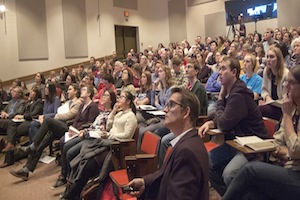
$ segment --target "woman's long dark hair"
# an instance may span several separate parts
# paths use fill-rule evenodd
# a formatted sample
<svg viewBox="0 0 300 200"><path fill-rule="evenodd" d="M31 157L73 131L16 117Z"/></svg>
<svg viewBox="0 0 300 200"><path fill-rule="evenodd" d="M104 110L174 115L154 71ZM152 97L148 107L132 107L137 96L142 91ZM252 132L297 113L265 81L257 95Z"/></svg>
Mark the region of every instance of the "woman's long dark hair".
<svg viewBox="0 0 300 200"><path fill-rule="evenodd" d="M107 90L108 94L109 92L111 103L111 108L113 108L116 102L116 94L111 90Z"/></svg>
<svg viewBox="0 0 300 200"><path fill-rule="evenodd" d="M36 93L35 98L31 100L34 101L35 101L40 98L41 99L42 98L42 94L40 90L39 91L38 87L34 87L33 86L32 91Z"/></svg>
<svg viewBox="0 0 300 200"><path fill-rule="evenodd" d="M126 70L128 72L128 78L125 83L123 80L123 85L126 86L132 84L133 84L133 74L131 70L127 69L123 70L124 72Z"/></svg>
<svg viewBox="0 0 300 200"><path fill-rule="evenodd" d="M55 99L55 98L57 95L56 91L56 87L54 83L50 82L51 83L47 83L46 86L46 88L48 84L48 86L49 94L47 95L45 95L45 99L51 103L53 103Z"/></svg>
<svg viewBox="0 0 300 200"><path fill-rule="evenodd" d="M135 97L129 92L127 91L123 92L125 93L126 99L130 101L130 107L134 113L135 115L136 113L136 107L134 103L134 101Z"/></svg>

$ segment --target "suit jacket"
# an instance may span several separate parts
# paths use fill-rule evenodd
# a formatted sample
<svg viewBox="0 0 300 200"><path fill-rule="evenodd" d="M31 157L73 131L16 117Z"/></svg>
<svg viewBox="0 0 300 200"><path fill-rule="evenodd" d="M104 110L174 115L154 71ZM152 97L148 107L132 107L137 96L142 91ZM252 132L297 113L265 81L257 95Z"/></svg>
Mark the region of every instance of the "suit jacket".
<svg viewBox="0 0 300 200"><path fill-rule="evenodd" d="M159 171L144 177L146 189L143 195L145 195L145 199L166 200L168 199L173 200L177 199L184 200L208 200L209 198L209 186L208 188L209 175L208 154L201 139L198 135L197 130L193 129L181 138L172 150L169 156Z"/></svg>
<svg viewBox="0 0 300 200"><path fill-rule="evenodd" d="M8 116L8 119L12 119L15 115L19 114L23 114L25 109L25 100L21 99L18 99L15 106L14 111L13 113ZM14 103L13 99L12 101L11 99L8 104L3 110L4 111L9 114L9 112Z"/></svg>
<svg viewBox="0 0 300 200"><path fill-rule="evenodd" d="M33 101L30 105L30 102L27 103L25 107L24 118L26 120L31 121L33 119L37 119L39 115L42 115L43 113L43 103L42 98L41 100L40 98L35 101Z"/></svg>

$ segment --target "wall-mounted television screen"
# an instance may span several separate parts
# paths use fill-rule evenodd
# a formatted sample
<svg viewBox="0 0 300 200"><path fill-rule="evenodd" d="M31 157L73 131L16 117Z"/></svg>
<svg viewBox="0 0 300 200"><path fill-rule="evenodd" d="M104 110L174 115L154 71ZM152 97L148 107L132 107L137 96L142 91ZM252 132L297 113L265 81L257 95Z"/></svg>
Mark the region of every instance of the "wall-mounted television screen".
<svg viewBox="0 0 300 200"><path fill-rule="evenodd" d="M226 17L226 21L227 25L234 24L238 23L237 17L242 13L243 14L244 22L255 22L259 20L264 20L273 18L277 18L277 4L276 0L229 0L225 2Z"/></svg>

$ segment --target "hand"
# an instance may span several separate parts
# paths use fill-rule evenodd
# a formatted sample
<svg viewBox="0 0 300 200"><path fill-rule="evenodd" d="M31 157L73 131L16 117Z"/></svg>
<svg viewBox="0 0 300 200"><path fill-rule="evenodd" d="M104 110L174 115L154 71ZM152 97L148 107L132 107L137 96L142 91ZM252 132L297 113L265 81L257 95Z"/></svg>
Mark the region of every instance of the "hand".
<svg viewBox="0 0 300 200"><path fill-rule="evenodd" d="M263 100L259 100L258 103L258 105L264 105L266 102Z"/></svg>
<svg viewBox="0 0 300 200"><path fill-rule="evenodd" d="M1 118L3 119L7 119L9 115L5 112L3 110L1 113Z"/></svg>
<svg viewBox="0 0 300 200"><path fill-rule="evenodd" d="M101 138L107 138L108 136L108 132L106 131L102 131L100 132Z"/></svg>
<svg viewBox="0 0 300 200"><path fill-rule="evenodd" d="M138 197L144 192L145 188L145 183L143 178L136 178L134 179L128 183L128 186L130 186L134 188L134 189L138 189L140 191L134 192L130 192L130 195L136 197Z"/></svg>
<svg viewBox="0 0 300 200"><path fill-rule="evenodd" d="M204 123L198 130L198 134L201 138L205 137L205 135L209 129L214 128L214 122L212 121L208 121Z"/></svg>
<svg viewBox="0 0 300 200"><path fill-rule="evenodd" d="M44 120L44 115L39 115L38 120L40 124L42 124Z"/></svg>
<svg viewBox="0 0 300 200"><path fill-rule="evenodd" d="M84 137L84 130L80 130L79 132L79 136L77 137L82 138ZM70 136L70 132L69 130L69 134Z"/></svg>
<svg viewBox="0 0 300 200"><path fill-rule="evenodd" d="M294 109L294 103L292 97L292 96L290 93L286 95L286 98L284 98L282 106L282 110L283 116L287 115L288 116L292 116L292 113Z"/></svg>
<svg viewBox="0 0 300 200"><path fill-rule="evenodd" d="M266 103L267 103L274 100L268 95L267 97L266 95L265 102Z"/></svg>
<svg viewBox="0 0 300 200"><path fill-rule="evenodd" d="M222 85L221 88L219 95L218 100L223 100L226 95L227 95L227 91L225 87Z"/></svg>
<svg viewBox="0 0 300 200"><path fill-rule="evenodd" d="M113 108L113 111L111 112L116 113L118 110L119 112L120 106L118 102L116 102Z"/></svg>
<svg viewBox="0 0 300 200"><path fill-rule="evenodd" d="M16 119L24 119L24 116L22 115L17 115L13 118Z"/></svg>

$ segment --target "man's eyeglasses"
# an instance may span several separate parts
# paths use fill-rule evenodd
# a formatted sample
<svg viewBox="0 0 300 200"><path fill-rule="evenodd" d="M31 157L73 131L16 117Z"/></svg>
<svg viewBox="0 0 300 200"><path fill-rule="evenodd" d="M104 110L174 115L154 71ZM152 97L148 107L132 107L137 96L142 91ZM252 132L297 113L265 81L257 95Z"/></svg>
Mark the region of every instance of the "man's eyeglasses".
<svg viewBox="0 0 300 200"><path fill-rule="evenodd" d="M165 105L165 109L166 107L169 111L172 107L173 109L176 105L180 105L178 106L183 107L183 105L172 100L169 100L167 104Z"/></svg>

